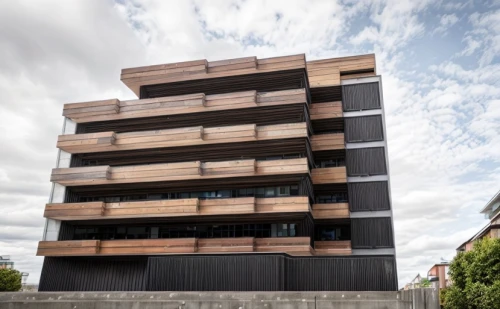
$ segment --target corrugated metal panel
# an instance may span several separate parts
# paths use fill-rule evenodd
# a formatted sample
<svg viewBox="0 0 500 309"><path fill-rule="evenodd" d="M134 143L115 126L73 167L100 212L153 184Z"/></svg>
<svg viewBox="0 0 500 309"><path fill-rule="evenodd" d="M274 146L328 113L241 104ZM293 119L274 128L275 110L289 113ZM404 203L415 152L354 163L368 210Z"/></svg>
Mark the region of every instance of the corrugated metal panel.
<svg viewBox="0 0 500 309"><path fill-rule="evenodd" d="M351 244L353 249L380 248L390 248L394 247L391 219L390 217L384 217L380 218L361 218L351 219Z"/></svg>
<svg viewBox="0 0 500 309"><path fill-rule="evenodd" d="M382 119L380 115L374 115L376 116L354 117L345 118L344 123L345 121L345 141L353 143L358 142L383 141L384 137L383 134L383 130Z"/></svg>
<svg viewBox="0 0 500 309"><path fill-rule="evenodd" d="M161 256L145 258L135 257L121 260L115 257L97 258L45 258L39 290L44 291L200 291L353 291L393 291L397 289L395 260L394 256L346 257L333 256L329 257L297 257L275 254L244 254L236 255Z"/></svg>
<svg viewBox="0 0 500 309"><path fill-rule="evenodd" d="M149 291L284 291L284 272L285 262L282 256L246 255L229 255L227 256L187 256L153 257L149 258L148 271L148 282L147 287Z"/></svg>
<svg viewBox="0 0 500 309"><path fill-rule="evenodd" d="M74 233L75 229L73 225L68 224L68 223L63 221L61 224L59 232L58 239L60 241L69 240L73 240L74 238Z"/></svg>
<svg viewBox="0 0 500 309"><path fill-rule="evenodd" d="M383 147L373 147L375 148L370 148L350 149L346 150L346 167L348 176L358 176L379 175L383 175L387 174L386 162L385 157L385 152Z"/></svg>
<svg viewBox="0 0 500 309"><path fill-rule="evenodd" d="M380 181L376 182L350 183L349 182L348 187L349 207L351 212L362 211L369 211L390 210L390 205L388 187L388 182L384 181Z"/></svg>
<svg viewBox="0 0 500 309"><path fill-rule="evenodd" d="M128 259L114 257L102 258L76 258L46 257L42 269L39 291L145 291L144 280L147 264L147 257Z"/></svg>
<svg viewBox="0 0 500 309"><path fill-rule="evenodd" d="M287 280L286 289L289 291L393 291L397 289L396 282L396 266L394 257L326 257L324 258L289 258L287 265Z"/></svg>
<svg viewBox="0 0 500 309"><path fill-rule="evenodd" d="M342 102L344 111L354 111L376 109L381 109L379 87L378 81L373 83L367 83L351 85L346 85L342 87Z"/></svg>

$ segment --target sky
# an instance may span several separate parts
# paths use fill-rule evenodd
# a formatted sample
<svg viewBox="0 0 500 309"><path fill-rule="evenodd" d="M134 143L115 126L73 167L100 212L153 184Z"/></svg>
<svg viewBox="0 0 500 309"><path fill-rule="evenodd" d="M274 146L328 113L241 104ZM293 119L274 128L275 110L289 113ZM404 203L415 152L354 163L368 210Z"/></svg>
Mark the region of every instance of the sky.
<svg viewBox="0 0 500 309"><path fill-rule="evenodd" d="M307 60L371 53L376 55L377 73L382 76L387 128L399 282L401 287L419 273L425 275L433 264L453 257L456 248L488 222L479 211L500 188L500 1L390 0L266 1L262 0L206 1L166 1L156 0L134 1L33 1L0 1L0 164L0 255L11 255L17 269L31 273L27 282L38 283L43 258L35 257L37 243L42 237L44 224L43 211L51 189L50 174L57 157L56 141L63 125L62 108L65 103L115 98L132 99L136 97L119 79L121 68L199 59L216 60L249 56L261 58L305 53Z"/></svg>

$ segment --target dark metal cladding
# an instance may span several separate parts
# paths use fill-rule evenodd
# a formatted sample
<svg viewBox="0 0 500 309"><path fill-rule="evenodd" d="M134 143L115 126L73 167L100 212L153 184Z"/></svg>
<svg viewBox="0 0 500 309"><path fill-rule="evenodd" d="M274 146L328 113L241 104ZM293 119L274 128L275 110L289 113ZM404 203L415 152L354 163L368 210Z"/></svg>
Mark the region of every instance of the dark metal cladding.
<svg viewBox="0 0 500 309"><path fill-rule="evenodd" d="M46 257L44 261L41 276L39 287L39 291L145 291L144 281L147 268L148 257L135 257L131 258L109 257L104 258L90 257Z"/></svg>
<svg viewBox="0 0 500 309"><path fill-rule="evenodd" d="M140 99L180 95L198 93L204 93L207 95L253 90L260 92L285 90L303 88L307 87L307 77L304 69L296 69L290 70L274 72L242 75L205 79L184 81L162 84L141 86L140 91Z"/></svg>
<svg viewBox="0 0 500 309"><path fill-rule="evenodd" d="M395 260L394 256L360 257L294 257L282 254L250 254L236 255L159 256L119 258L115 257L95 258L53 258L45 257L39 291L320 291L393 291L397 289Z"/></svg>
<svg viewBox="0 0 500 309"><path fill-rule="evenodd" d="M319 103L330 102L341 101L342 99L342 87L340 86L332 86L328 87L322 87L312 88L309 90L311 94L311 103Z"/></svg>
<svg viewBox="0 0 500 309"><path fill-rule="evenodd" d="M348 176L360 176L383 175L387 175L387 169L386 165L385 152L383 147L375 147L371 148L350 149L346 150L346 168Z"/></svg>
<svg viewBox="0 0 500 309"><path fill-rule="evenodd" d="M390 217L382 217L380 218L355 218L351 219L351 244L353 249L362 249L385 248L394 248L393 235L393 231Z"/></svg>
<svg viewBox="0 0 500 309"><path fill-rule="evenodd" d="M349 197L349 207L351 212L364 211L373 211L390 210L390 203L388 189L388 181L379 181L377 182L373 182L351 183L347 184Z"/></svg>
<svg viewBox="0 0 500 309"><path fill-rule="evenodd" d="M380 115L374 116L357 117L347 118L344 120L345 126L345 141L350 143L361 142L381 141L384 139L383 130L382 118Z"/></svg>
<svg viewBox="0 0 500 309"><path fill-rule="evenodd" d="M381 107L379 88L379 82L375 82L373 83L365 83L361 84L349 85L342 86L342 103L344 111L355 111L375 109L380 109Z"/></svg>

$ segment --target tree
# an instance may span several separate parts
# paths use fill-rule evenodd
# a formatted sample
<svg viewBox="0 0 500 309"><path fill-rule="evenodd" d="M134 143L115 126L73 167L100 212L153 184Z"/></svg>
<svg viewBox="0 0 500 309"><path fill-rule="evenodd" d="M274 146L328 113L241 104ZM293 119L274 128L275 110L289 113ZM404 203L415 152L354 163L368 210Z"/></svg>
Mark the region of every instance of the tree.
<svg viewBox="0 0 500 309"><path fill-rule="evenodd" d="M459 252L450 265L450 274L452 282L451 287L443 291L441 295L444 305L446 309L500 309L500 239L495 239L485 238L474 244L473 250L466 252Z"/></svg>
<svg viewBox="0 0 500 309"><path fill-rule="evenodd" d="M20 272L16 270L12 269L8 269L4 268L5 269L0 269L0 292L11 292L18 291L21 289L22 285L21 280L22 280L22 276Z"/></svg>
<svg viewBox="0 0 500 309"><path fill-rule="evenodd" d="M430 280L429 280L426 278L422 278L420 282L420 287L422 288L426 288L431 287L431 283Z"/></svg>

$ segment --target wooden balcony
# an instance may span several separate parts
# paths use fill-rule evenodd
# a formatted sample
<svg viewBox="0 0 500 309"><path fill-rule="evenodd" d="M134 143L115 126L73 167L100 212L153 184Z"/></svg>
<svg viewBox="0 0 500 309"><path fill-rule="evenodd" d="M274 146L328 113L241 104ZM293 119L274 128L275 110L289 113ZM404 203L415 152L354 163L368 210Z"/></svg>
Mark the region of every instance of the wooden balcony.
<svg viewBox="0 0 500 309"><path fill-rule="evenodd" d="M351 241L349 240L342 241L314 241L314 249L315 255L348 255L352 254Z"/></svg>
<svg viewBox="0 0 500 309"><path fill-rule="evenodd" d="M123 69L121 73L121 81L139 96L141 86L169 83L184 81L216 78L234 76L298 69L303 69L306 67L305 54L272 58L260 59L253 57L249 57L216 61L199 60L167 64L155 65L133 68Z"/></svg>
<svg viewBox="0 0 500 309"><path fill-rule="evenodd" d="M65 151L73 154L148 149L177 147L190 146L201 146L228 143L247 142L286 139L293 138L308 138L307 123L298 123L263 126L249 125L228 126L224 127L204 128L200 126L184 128L124 133L105 132L97 133L66 135L60 135L57 143L57 147Z"/></svg>
<svg viewBox="0 0 500 309"><path fill-rule="evenodd" d="M309 110L311 120L319 120L328 119L341 118L343 117L342 102L336 101L337 102L315 103L310 105Z"/></svg>
<svg viewBox="0 0 500 309"><path fill-rule="evenodd" d="M307 158L301 158L299 159L273 160L269 161L243 160L215 162L203 162L197 161L178 163L157 164L115 167L106 166L71 168L57 168L52 170L51 181L66 186L100 185L111 184L137 183L152 182L166 182L184 180L202 180L241 177L246 177L276 175L286 175L309 174Z"/></svg>
<svg viewBox="0 0 500 309"><path fill-rule="evenodd" d="M106 255L110 256L137 255L195 254L193 253L205 254L255 252L273 252L286 253L294 255L311 255L310 241L308 237L286 237L264 238L243 237L239 238L202 239L192 238L162 239L124 240L108 240L52 241L43 241L39 242L37 256L101 256Z"/></svg>
<svg viewBox="0 0 500 309"><path fill-rule="evenodd" d="M314 151L336 150L345 149L344 133L333 133L331 134L325 134L313 135L310 140L312 149Z"/></svg>
<svg viewBox="0 0 500 309"><path fill-rule="evenodd" d="M110 219L163 217L197 216L216 215L239 214L276 213L303 212L310 212L308 196L295 196L293 197L261 198L248 197L200 200L195 198L189 199L165 200L154 200L131 202L122 202L110 203L98 202L76 203L47 204L45 208L44 217L54 219L66 221L73 220L87 220Z"/></svg>
<svg viewBox="0 0 500 309"><path fill-rule="evenodd" d="M315 168L311 170L311 177L314 184L319 184L342 183L346 183L347 177L346 173L346 169L343 165L342 167L322 168Z"/></svg>
<svg viewBox="0 0 500 309"><path fill-rule="evenodd" d="M345 79L372 76L376 75L375 54L367 54L369 55L364 55L348 57L335 58L311 61L307 61L307 71L309 79L310 88L327 87L340 85L341 80Z"/></svg>
<svg viewBox="0 0 500 309"><path fill-rule="evenodd" d="M200 113L238 109L247 109L265 106L272 106L305 103L307 102L305 89L293 89L289 90L265 92L247 91L222 94L206 95L202 93L146 99L121 101L117 99L77 103L69 103L64 105L63 111L63 115L78 123L82 123L140 118L146 117L167 116L196 113Z"/></svg>
<svg viewBox="0 0 500 309"><path fill-rule="evenodd" d="M330 219L345 218L349 218L350 216L349 208L348 203L326 203L324 204L313 204L312 209L312 214L315 219Z"/></svg>

